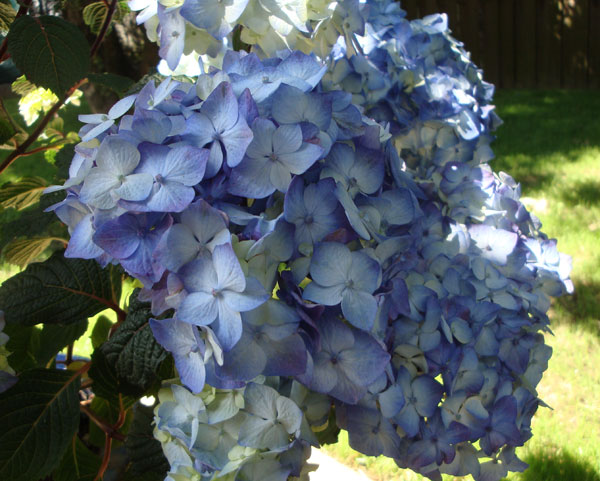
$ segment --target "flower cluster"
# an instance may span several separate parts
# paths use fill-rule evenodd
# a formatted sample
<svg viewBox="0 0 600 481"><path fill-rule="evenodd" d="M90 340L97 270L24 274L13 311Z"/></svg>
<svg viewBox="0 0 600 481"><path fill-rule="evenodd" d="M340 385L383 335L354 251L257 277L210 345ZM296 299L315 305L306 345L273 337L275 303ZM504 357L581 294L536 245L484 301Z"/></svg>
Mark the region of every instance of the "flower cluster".
<svg viewBox="0 0 600 481"><path fill-rule="evenodd" d="M493 90L448 32L444 15L408 22L395 2L371 2L361 49L332 60L329 70L314 58L297 51L262 60L257 55L227 51L221 68L199 76L195 84L164 80L120 101L107 115L87 118L66 185L67 198L53 208L72 233L66 255L118 263L145 285L140 297L152 302L151 328L158 342L172 354L183 386L174 385L162 393L157 413L157 435L171 464L171 480L181 476L214 479L236 472L235 479L263 479L266 470L277 479L303 475L308 444L318 444L313 432L327 424L333 405L337 426L348 431L351 446L367 455L383 455L434 480L444 473L494 481L525 466L514 453L531 435L530 422L541 401L535 391L551 353L541 332L548 332L549 297L570 292L570 261L539 231L540 223L519 201L519 186L506 174L495 175L489 166L491 133L499 122L490 103Z"/></svg>
<svg viewBox="0 0 600 481"><path fill-rule="evenodd" d="M160 403L155 410L155 437L168 447L165 452L171 468L166 479L170 481L180 479L210 479L215 476L250 481L285 481L290 476L306 480L309 468L306 462L310 454L310 442L315 440L307 419L315 419L315 414L327 417L329 410L329 403L326 396L321 396L319 408L304 412L300 409L306 406L306 389L295 381L283 384L283 380L272 387L265 383L249 382L243 389L219 390L208 386L196 396L180 385L174 385L162 389L159 394Z"/></svg>
<svg viewBox="0 0 600 481"><path fill-rule="evenodd" d="M130 0L129 5L132 10L140 12L137 17L138 24L144 24L149 39L160 44L160 56L166 61L169 68L175 70L182 59L190 56L197 60L198 56L206 54L216 58L225 50L223 40L230 36L237 25L240 40L262 56L273 56L279 50L295 49L305 52L316 52L323 58L328 55L341 36L352 51L357 47L356 34L364 35L366 8L357 0L328 1L322 0L227 0L223 1L205 0Z"/></svg>

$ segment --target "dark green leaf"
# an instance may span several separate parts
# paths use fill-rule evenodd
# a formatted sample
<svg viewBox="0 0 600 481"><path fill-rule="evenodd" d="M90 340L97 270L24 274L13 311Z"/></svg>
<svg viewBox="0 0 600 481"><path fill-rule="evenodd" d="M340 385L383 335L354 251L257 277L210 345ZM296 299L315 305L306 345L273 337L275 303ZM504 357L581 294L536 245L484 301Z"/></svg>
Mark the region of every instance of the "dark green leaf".
<svg viewBox="0 0 600 481"><path fill-rule="evenodd" d="M92 364L88 374L93 381L93 385L92 389L94 393L107 401L114 406L118 406L118 399L119 393L123 393L131 388L118 378L114 366L108 363L104 354L101 349L96 349L91 356ZM125 406L131 406L136 399L125 395L121 397Z"/></svg>
<svg viewBox="0 0 600 481"><path fill-rule="evenodd" d="M67 371L35 369L23 373L15 386L0 395L0 479L15 481L30 481L42 478L49 474L58 464L79 426L79 401L78 392L80 384L80 376Z"/></svg>
<svg viewBox="0 0 600 481"><path fill-rule="evenodd" d="M143 304L135 299L137 293L134 291L126 319L116 330L110 338L100 348L105 357L108 364L113 367L120 384L122 392L136 396L141 396L148 390L156 379L159 366L168 354L155 340L148 322L152 315L148 304Z"/></svg>
<svg viewBox="0 0 600 481"><path fill-rule="evenodd" d="M169 464L163 453L161 445L153 436L153 409L138 403L134 407L134 411L133 420L126 439L125 446L131 462L129 470L133 476L143 476L143 479L149 481L159 481L163 480L169 468Z"/></svg>
<svg viewBox="0 0 600 481"><path fill-rule="evenodd" d="M46 367L50 360L59 352L84 334L87 327L87 320L82 320L67 326L57 325L44 325L41 329L37 326L27 327L15 324L9 324L5 325L5 331L9 338L7 348L10 353L9 364L18 372L37 367Z"/></svg>
<svg viewBox="0 0 600 481"><path fill-rule="evenodd" d="M332 408L329 415L326 427L319 431L315 432L316 437L321 445L334 444L338 442L338 437L341 429L337 426L334 409Z"/></svg>
<svg viewBox="0 0 600 481"><path fill-rule="evenodd" d="M108 88L120 95L122 95L130 89L134 85L135 81L127 77L110 73L95 73L87 75L90 82L98 84Z"/></svg>
<svg viewBox="0 0 600 481"><path fill-rule="evenodd" d="M22 272L5 281L0 288L0 304L5 312L6 322L27 325L34 325L39 323L62 324L70 324L92 316L105 309L116 305L120 296L121 280L119 270L111 266L103 269L94 260L72 259L65 258L62 252L57 252L44 262L31 264Z"/></svg>
<svg viewBox="0 0 600 481"><path fill-rule="evenodd" d="M91 340L93 348L96 349L103 343L108 339L109 333L113 323L110 319L105 316L100 316L96 321L93 329L91 335Z"/></svg>
<svg viewBox="0 0 600 481"><path fill-rule="evenodd" d="M40 177L27 177L18 181L4 184L0 189L0 207L5 208L14 208L18 210L22 210L38 202L48 184L46 180Z"/></svg>
<svg viewBox="0 0 600 481"><path fill-rule="evenodd" d="M4 108L2 103L0 100L0 145L5 143L13 137L17 132L15 126L11 120L8 113Z"/></svg>
<svg viewBox="0 0 600 481"><path fill-rule="evenodd" d="M53 481L94 481L96 475L101 464L101 458L90 451L77 436L74 436L58 467L54 472L52 476Z"/></svg>
<svg viewBox="0 0 600 481"><path fill-rule="evenodd" d="M7 37L9 53L17 67L31 82L49 89L60 97L77 82L86 76L90 66L90 50L86 39L82 32L74 25L56 16L44 16L34 17L27 15L16 19L13 23Z"/></svg>
<svg viewBox="0 0 600 481"><path fill-rule="evenodd" d="M13 22L15 18L16 12L10 5L0 3L0 34L5 35L8 31L12 22Z"/></svg>
<svg viewBox="0 0 600 481"><path fill-rule="evenodd" d="M55 180L56 183L63 183L69 176L69 168L75 153L74 149L74 145L70 144L66 145L56 153L55 160L55 165L57 169Z"/></svg>
<svg viewBox="0 0 600 481"><path fill-rule="evenodd" d="M40 349L41 329L37 327L27 327L8 323L5 327L4 332L10 337L6 347L10 353L9 359L9 364L17 373L40 366L38 362L37 355Z"/></svg>
<svg viewBox="0 0 600 481"><path fill-rule="evenodd" d="M41 333L41 345L36 357L40 365L44 366L59 352L82 336L86 331L88 323L88 319L83 319L78 322L64 326L64 325L47 324L43 326Z"/></svg>

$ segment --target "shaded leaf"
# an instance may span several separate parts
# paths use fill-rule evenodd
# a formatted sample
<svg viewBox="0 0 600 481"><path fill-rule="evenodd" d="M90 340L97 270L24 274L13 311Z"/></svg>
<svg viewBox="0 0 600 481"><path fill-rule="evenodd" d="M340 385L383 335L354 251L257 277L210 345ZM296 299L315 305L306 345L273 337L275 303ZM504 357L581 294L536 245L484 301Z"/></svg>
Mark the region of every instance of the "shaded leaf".
<svg viewBox="0 0 600 481"><path fill-rule="evenodd" d="M161 445L153 436L153 408L136 403L134 410L133 420L126 439L125 445L130 461L130 465L129 472L135 476L141 476L148 481L162 481L169 469L169 464L163 453Z"/></svg>
<svg viewBox="0 0 600 481"><path fill-rule="evenodd" d="M45 325L41 328L37 326L29 327L13 324L6 324L4 331L10 337L6 347L11 354L9 358L10 365L18 372L38 367L45 367L56 354L83 335L87 328L88 321L85 319L67 326L59 325Z"/></svg>
<svg viewBox="0 0 600 481"><path fill-rule="evenodd" d="M105 356L108 364L114 367L116 375L124 393L139 396L143 395L151 386L156 379L158 368L167 355L166 351L156 342L148 322L152 316L149 304L143 304L136 300L137 293L134 291L126 319L116 330L110 338L99 348Z"/></svg>
<svg viewBox="0 0 600 481"><path fill-rule="evenodd" d="M34 369L23 373L15 386L0 395L0 478L13 481L28 481L40 479L49 474L58 464L79 426L79 400L78 393L81 377L71 372L55 370Z"/></svg>
<svg viewBox="0 0 600 481"><path fill-rule="evenodd" d="M81 337L86 331L88 324L88 319L83 319L78 322L67 325L47 324L43 326L40 336L40 347L36 355L39 366L44 366L58 353Z"/></svg>
<svg viewBox="0 0 600 481"><path fill-rule="evenodd" d="M68 144L63 147L56 153L55 158L54 165L56 166L57 170L55 177L55 183L60 184L64 182L69 176L69 168L71 164L73 158L75 154L74 145Z"/></svg>
<svg viewBox="0 0 600 481"><path fill-rule="evenodd" d="M135 81L127 77L110 73L93 73L88 75L88 78L90 82L98 84L108 88L120 95L124 94L134 85Z"/></svg>
<svg viewBox="0 0 600 481"><path fill-rule="evenodd" d="M54 472L52 476L53 481L93 481L99 469L102 459L90 451L75 434L72 439L70 444L58 467Z"/></svg>
<svg viewBox="0 0 600 481"><path fill-rule="evenodd" d="M6 347L11 354L9 357L9 364L17 373L40 366L39 365L37 355L40 349L41 343L41 329L38 327L29 327L13 324L6 324L4 330L9 337Z"/></svg>
<svg viewBox="0 0 600 481"><path fill-rule="evenodd" d="M6 323L17 323L25 325L34 325L41 322L55 324L70 324L92 316L105 309L116 305L120 296L121 286L121 271L113 266L102 269L94 260L72 259L65 258L62 252L57 252L44 262L31 264L22 272L5 281L0 288L0 305L4 308Z"/></svg>
<svg viewBox="0 0 600 481"><path fill-rule="evenodd" d="M0 144L4 144L14 136L17 132L17 131L10 118L9 115L3 107L2 103L0 101Z"/></svg>
<svg viewBox="0 0 600 481"><path fill-rule="evenodd" d="M85 77L90 68L90 48L84 35L76 26L56 16L44 16L34 17L26 15L14 20L7 38L9 52L18 69L33 83L51 90L60 97L78 81Z"/></svg>
<svg viewBox="0 0 600 481"><path fill-rule="evenodd" d="M18 210L22 210L38 202L48 184L46 180L40 177L27 177L18 181L4 184L0 189L0 207L7 208L13 208Z"/></svg>

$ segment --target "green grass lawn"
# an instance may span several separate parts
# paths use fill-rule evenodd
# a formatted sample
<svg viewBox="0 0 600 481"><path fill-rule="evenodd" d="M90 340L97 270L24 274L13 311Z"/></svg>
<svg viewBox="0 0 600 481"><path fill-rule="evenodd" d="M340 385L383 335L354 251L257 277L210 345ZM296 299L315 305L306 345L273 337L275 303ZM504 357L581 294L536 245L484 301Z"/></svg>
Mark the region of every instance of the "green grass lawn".
<svg viewBox="0 0 600 481"><path fill-rule="evenodd" d="M520 449L520 455L531 467L523 474L516 473L509 476L510 481L600 481L600 114L600 92L576 91L499 91L496 97L497 109L505 123L497 133L498 139L493 145L497 158L492 164L495 171L507 171L522 184L523 197L530 208L542 221L545 233L559 240L558 245L561 251L573 257L573 279L576 291L574 295L555 302L551 312L552 326L555 336L546 338L555 351L539 387L540 395L554 410L540 408L533 421L534 436L527 446ZM414 481L423 478L410 472L400 471L390 459L364 457L348 448L347 436L341 436L339 444L323 448L329 454L364 471L375 480Z"/></svg>

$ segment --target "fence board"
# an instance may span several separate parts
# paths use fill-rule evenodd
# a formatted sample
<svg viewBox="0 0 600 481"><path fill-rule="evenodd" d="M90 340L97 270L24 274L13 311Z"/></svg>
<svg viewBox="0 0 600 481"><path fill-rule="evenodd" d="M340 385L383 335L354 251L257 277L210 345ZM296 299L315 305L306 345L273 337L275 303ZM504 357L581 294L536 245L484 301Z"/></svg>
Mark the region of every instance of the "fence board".
<svg viewBox="0 0 600 481"><path fill-rule="evenodd" d="M536 7L538 19L536 33L537 54L536 59L536 74L537 80L534 86L545 88L556 88L560 87L561 77L561 46L562 24L562 12L559 6L561 0L537 0Z"/></svg>
<svg viewBox="0 0 600 481"><path fill-rule="evenodd" d="M460 40L464 42L466 50L471 53L471 57L477 64L482 56L480 34L481 36L481 4L479 0L459 0L459 7L460 28L461 34Z"/></svg>
<svg viewBox="0 0 600 481"><path fill-rule="evenodd" d="M462 37L462 32L460 28L459 7L457 0L438 0L438 13L446 13L448 16L449 27L452 32L452 35L459 40L464 41Z"/></svg>
<svg viewBox="0 0 600 481"><path fill-rule="evenodd" d="M433 13L444 12L448 14L450 28L455 38L463 42L467 51L471 52L473 61L485 71L485 79L503 88L521 87L532 88L600 88L600 0L403 0L402 5L411 20Z"/></svg>
<svg viewBox="0 0 600 481"><path fill-rule="evenodd" d="M518 12L515 12L515 87L520 88L534 85L536 80L536 4L535 0L520 0L518 7Z"/></svg>
<svg viewBox="0 0 600 481"><path fill-rule="evenodd" d="M484 38L482 56L478 64L479 67L484 69L484 80L499 85L500 42L499 44L500 26L498 21L499 7L499 1L506 1L504 0L482 0L482 29Z"/></svg>
<svg viewBox="0 0 600 481"><path fill-rule="evenodd" d="M419 8L420 10L420 16L422 17L436 13L440 13L439 7L436 0L421 0Z"/></svg>
<svg viewBox="0 0 600 481"><path fill-rule="evenodd" d="M563 27L562 70L563 87L574 88L582 88L586 87L587 81L587 66L588 62L587 55L588 27L587 20L588 4L588 0L563 0Z"/></svg>
<svg viewBox="0 0 600 481"><path fill-rule="evenodd" d="M600 0L590 0L589 5L589 9L588 30L589 34L588 47L588 59L589 63L588 70L588 87L593 88L600 88Z"/></svg>
<svg viewBox="0 0 600 481"><path fill-rule="evenodd" d="M514 87L515 66L514 43L514 4L513 0L502 0L499 4L499 22L501 26L499 33L500 53L499 58L500 66L499 87L504 88L510 88Z"/></svg>
<svg viewBox="0 0 600 481"><path fill-rule="evenodd" d="M401 2L401 6L407 13L407 18L410 20L416 19L420 17L419 10L419 0L404 0Z"/></svg>

